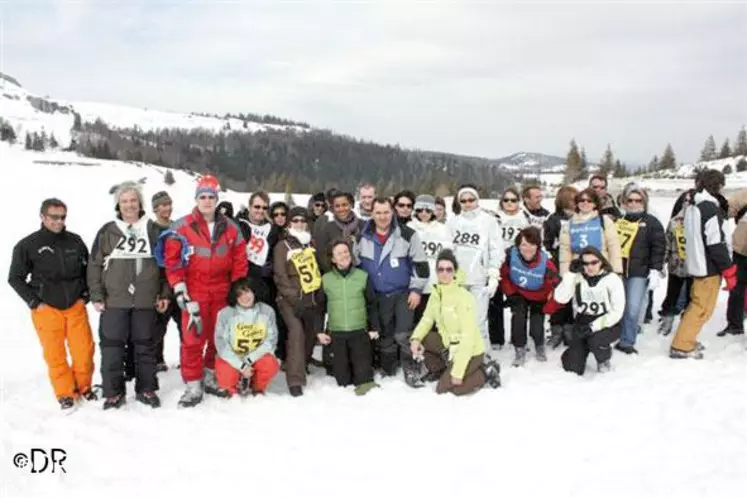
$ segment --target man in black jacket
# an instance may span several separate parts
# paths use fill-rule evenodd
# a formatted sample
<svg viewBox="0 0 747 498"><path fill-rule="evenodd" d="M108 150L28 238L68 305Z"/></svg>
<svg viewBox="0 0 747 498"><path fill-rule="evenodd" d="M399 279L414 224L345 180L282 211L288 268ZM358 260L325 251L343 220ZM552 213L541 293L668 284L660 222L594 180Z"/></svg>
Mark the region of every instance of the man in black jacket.
<svg viewBox="0 0 747 498"><path fill-rule="evenodd" d="M81 238L76 234L66 231L65 223L67 212L66 204L55 198L43 201L40 212L42 227L22 240L14 247L8 282L31 310L33 322L40 340L50 379L56 396L63 410L73 410L78 397L94 401L97 397L90 388L94 369L93 359L94 344L86 307L89 297L86 279L86 272L89 253ZM66 342L72 358L72 368L67 362Z"/></svg>
<svg viewBox="0 0 747 498"><path fill-rule="evenodd" d="M589 187L593 189L600 198L600 214L609 216L614 220L618 220L622 215L613 198L607 190L608 184L606 176L600 175L592 175L589 181Z"/></svg>

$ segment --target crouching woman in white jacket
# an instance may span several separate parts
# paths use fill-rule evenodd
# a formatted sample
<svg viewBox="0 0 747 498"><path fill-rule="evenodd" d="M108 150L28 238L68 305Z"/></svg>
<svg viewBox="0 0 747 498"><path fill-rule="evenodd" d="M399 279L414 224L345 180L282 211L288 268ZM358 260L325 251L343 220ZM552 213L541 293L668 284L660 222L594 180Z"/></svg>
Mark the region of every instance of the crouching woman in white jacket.
<svg viewBox="0 0 747 498"><path fill-rule="evenodd" d="M569 346L563 353L561 358L564 370L584 375L588 353L593 354L597 362L597 368L600 373L610 371L611 344L620 337L622 320L626 301L624 286L621 278L615 274L611 265L598 249L589 246L581 251L579 260L571 265L571 270L563 276L561 284L555 289L553 298L544 308L545 313L553 313L572 300L575 319L572 335Z"/></svg>

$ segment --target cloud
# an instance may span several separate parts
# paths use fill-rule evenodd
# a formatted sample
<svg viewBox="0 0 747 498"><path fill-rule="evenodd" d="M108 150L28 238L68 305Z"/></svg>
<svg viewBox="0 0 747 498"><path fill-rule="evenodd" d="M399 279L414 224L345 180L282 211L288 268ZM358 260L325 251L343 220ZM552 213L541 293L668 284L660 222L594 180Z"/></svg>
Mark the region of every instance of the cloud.
<svg viewBox="0 0 747 498"><path fill-rule="evenodd" d="M694 160L707 134L732 139L747 117L747 40L743 35L747 19L747 5L735 3L644 3L538 2L499 4L468 2L377 2L117 3L60 1L7 6L3 11L4 38L2 49L4 68L33 91L71 100L95 100L165 109L214 112L249 111L300 119L358 137L406 146L496 157L522 149L563 155L572 136L585 145L592 160L600 157L608 141L622 159L643 163L671 142L681 160Z"/></svg>

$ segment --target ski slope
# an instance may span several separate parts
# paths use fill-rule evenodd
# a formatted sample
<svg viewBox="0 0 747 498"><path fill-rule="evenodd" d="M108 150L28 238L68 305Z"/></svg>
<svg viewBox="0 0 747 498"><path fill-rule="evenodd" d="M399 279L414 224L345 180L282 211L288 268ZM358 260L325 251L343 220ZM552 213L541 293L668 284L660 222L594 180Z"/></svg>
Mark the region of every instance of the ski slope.
<svg viewBox="0 0 747 498"><path fill-rule="evenodd" d="M103 412L101 402L81 406L76 413L63 417L54 399L30 315L23 303L7 284L0 288L0 305L3 318L0 353L0 449L0 497L37 497L228 496L284 497L481 496L576 498L627 498L744 497L747 484L747 354L742 338L716 338L714 334L724 326L726 294L720 294L718 309L699 337L708 348L703 362L668 360L669 340L657 336L651 324L639 339L640 356L612 355L613 373L597 375L593 359L585 378L562 372L559 350L550 352L547 364L537 364L531 352L526 368L511 368L512 350L498 352L504 386L498 390L486 389L468 398L435 395L432 385L422 390L411 390L399 379L378 379L382 386L363 398L339 387L319 370L313 370L305 397L290 398L281 372L263 398L224 400L208 396L203 404L189 411L175 408L183 386L177 369L160 375L162 407L155 411L134 401L133 384L128 384L128 403L121 411ZM171 192L177 217L193 206L194 177L175 170L175 185L163 185L162 168L88 159L62 153L33 154L0 144L0 162L12 172L13 186L4 192L8 214L3 227L0 260L6 275L14 243L38 227L38 207L43 198L54 195L69 203L68 227L90 244L98 228L115 214L109 188L118 181L143 179L146 199L159 189ZM36 447L66 450L65 473L33 475L12 465L13 455ZM178 360L178 338L173 324L167 336L166 359L172 365ZM654 199L653 210L665 222L675 198ZM226 192L220 198L246 203L247 193ZM89 305L92 328L97 331L98 317ZM665 291L656 290L656 311ZM296 196L296 201L305 204L307 196Z"/></svg>

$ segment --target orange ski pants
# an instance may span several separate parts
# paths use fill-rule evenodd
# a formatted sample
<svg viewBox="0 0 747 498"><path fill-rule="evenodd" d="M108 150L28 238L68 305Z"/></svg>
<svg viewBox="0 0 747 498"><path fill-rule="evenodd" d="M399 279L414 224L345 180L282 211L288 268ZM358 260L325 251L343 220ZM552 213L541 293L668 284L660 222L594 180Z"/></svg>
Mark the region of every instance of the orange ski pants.
<svg viewBox="0 0 747 498"><path fill-rule="evenodd" d="M49 378L57 398L66 397L76 397L91 389L91 383L94 370L94 342L86 308L83 301L79 300L70 308L62 310L43 304L32 311L32 319L42 347L43 355L48 367ZM68 362L66 346L69 350L72 361L72 368Z"/></svg>

